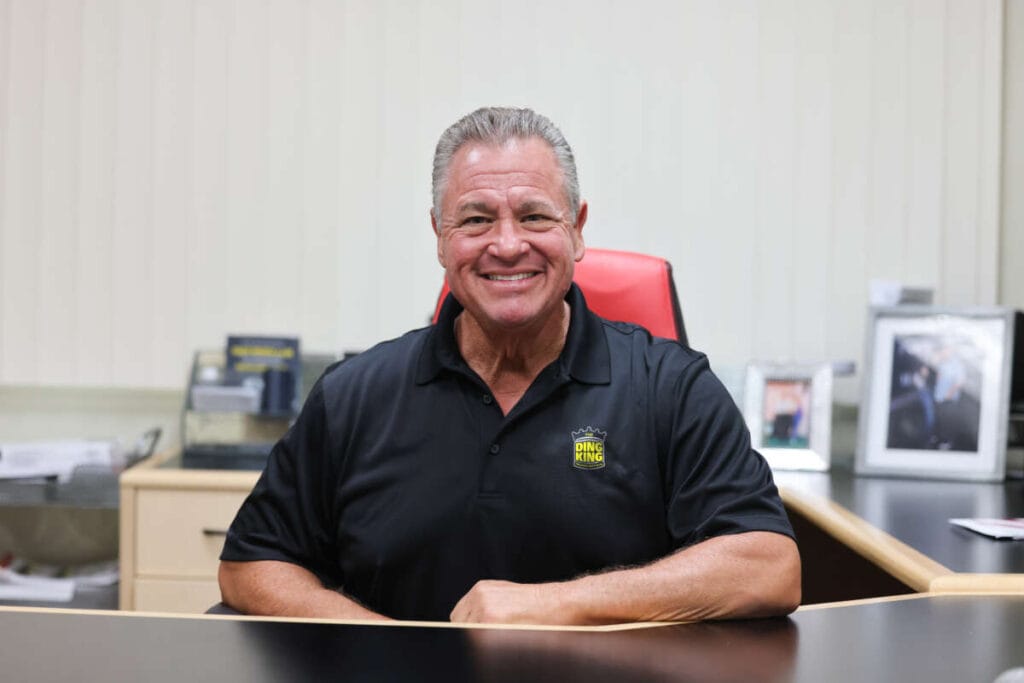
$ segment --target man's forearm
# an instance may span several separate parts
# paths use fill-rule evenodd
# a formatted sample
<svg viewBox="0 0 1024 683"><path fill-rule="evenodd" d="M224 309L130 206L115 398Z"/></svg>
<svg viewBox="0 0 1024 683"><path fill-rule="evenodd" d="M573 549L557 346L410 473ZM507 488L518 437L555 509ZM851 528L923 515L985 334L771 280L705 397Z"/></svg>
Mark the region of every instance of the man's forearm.
<svg viewBox="0 0 1024 683"><path fill-rule="evenodd" d="M286 562L270 561L251 562L220 562L219 581L223 602L238 611L253 615L307 617L342 619L385 619L387 618L364 607L354 600L338 592L325 588L316 576L300 566Z"/></svg>
<svg viewBox="0 0 1024 683"><path fill-rule="evenodd" d="M564 582L530 585L496 581L481 581L458 603L452 613L452 621L584 624L619 623L641 621L680 621L771 616L790 613L798 606L800 599L800 559L795 543L787 537L769 532L752 532L713 538L641 567L609 571Z"/></svg>
<svg viewBox="0 0 1024 683"><path fill-rule="evenodd" d="M575 623L610 623L636 621L677 621L774 616L789 613L799 605L801 594L799 555L794 542L785 536L768 532L756 532L713 538L645 566L582 577L563 585L562 604Z"/></svg>

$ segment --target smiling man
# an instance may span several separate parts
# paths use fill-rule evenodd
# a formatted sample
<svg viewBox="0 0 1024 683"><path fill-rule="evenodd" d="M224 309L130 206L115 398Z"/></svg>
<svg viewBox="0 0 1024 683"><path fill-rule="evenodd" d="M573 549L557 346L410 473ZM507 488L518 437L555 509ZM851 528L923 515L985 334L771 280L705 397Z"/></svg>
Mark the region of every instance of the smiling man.
<svg viewBox="0 0 1024 683"><path fill-rule="evenodd" d="M451 291L435 325L382 344L325 373L312 392L297 422L275 449L264 473L230 529L222 556L220 580L224 602L245 613L344 618L450 619L456 621L584 624L768 616L793 611L800 600L800 559L767 465L751 447L742 418L701 354L632 325L605 321L590 312L572 279L574 264L583 257L587 204L580 200L573 152L554 124L530 110L489 108L470 113L443 133L435 153L431 220Z"/></svg>

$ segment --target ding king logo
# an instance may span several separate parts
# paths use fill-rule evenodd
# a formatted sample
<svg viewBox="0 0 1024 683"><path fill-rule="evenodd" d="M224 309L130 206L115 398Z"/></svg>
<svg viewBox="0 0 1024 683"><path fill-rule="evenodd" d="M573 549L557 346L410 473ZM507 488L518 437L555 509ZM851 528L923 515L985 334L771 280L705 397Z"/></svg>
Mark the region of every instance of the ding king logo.
<svg viewBox="0 0 1024 683"><path fill-rule="evenodd" d="M597 469L605 467L605 440L607 432L588 426L571 432L574 444L574 455L573 466L580 469Z"/></svg>

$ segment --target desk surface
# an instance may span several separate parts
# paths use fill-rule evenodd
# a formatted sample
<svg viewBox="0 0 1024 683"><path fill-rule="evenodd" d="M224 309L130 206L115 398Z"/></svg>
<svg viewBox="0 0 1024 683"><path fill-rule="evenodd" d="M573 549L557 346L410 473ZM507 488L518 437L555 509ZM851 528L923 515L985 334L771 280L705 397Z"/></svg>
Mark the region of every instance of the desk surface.
<svg viewBox="0 0 1024 683"><path fill-rule="evenodd" d="M954 572L963 573L1024 573L1024 542L997 541L949 524L947 519L957 517L1024 517L1024 480L1011 480L1001 483L956 482L855 476L847 470L838 469L828 473L777 472L776 479L781 489L813 495L836 503L874 527L883 531Z"/></svg>
<svg viewBox="0 0 1024 683"><path fill-rule="evenodd" d="M94 681L174 681L189 680L260 681L342 679L346 680L615 681L845 681L991 681L1008 669L1024 666L1024 596L920 596L912 598L801 610L790 619L660 626L615 631L472 629L416 625L392 626L199 617L188 618L120 613L80 613L0 609L0 656L5 680Z"/></svg>

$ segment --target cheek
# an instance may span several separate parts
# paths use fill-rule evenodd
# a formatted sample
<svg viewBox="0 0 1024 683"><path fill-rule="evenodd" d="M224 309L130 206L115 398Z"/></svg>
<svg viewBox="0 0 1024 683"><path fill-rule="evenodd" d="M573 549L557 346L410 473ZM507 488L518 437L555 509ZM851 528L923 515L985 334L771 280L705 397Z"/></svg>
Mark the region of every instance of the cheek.
<svg viewBox="0 0 1024 683"><path fill-rule="evenodd" d="M461 266L464 266L473 261L478 250L473 245L472 240L468 239L464 236L456 237L449 237L439 240L438 246L439 254L439 258L443 267L447 270L457 269Z"/></svg>

